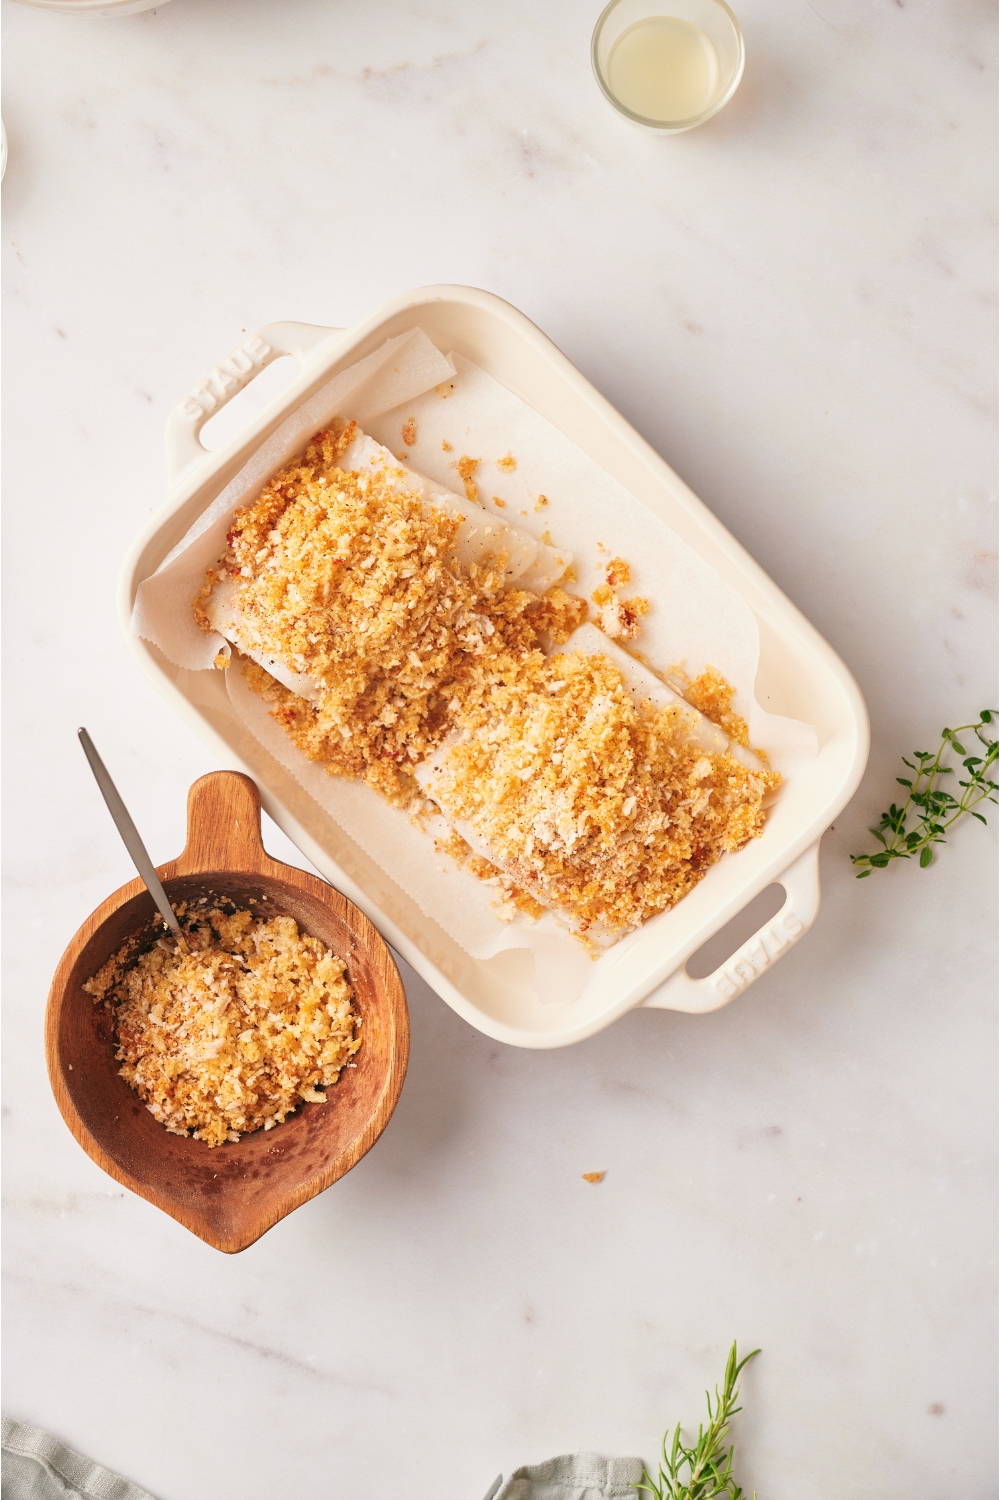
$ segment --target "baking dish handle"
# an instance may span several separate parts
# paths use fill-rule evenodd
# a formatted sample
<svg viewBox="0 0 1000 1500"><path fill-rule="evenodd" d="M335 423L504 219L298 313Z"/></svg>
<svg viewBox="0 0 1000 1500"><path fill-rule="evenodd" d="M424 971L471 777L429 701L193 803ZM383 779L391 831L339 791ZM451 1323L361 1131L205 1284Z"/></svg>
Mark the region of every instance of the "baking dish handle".
<svg viewBox="0 0 1000 1500"><path fill-rule="evenodd" d="M172 484L193 465L209 456L199 437L202 426L275 359L287 355L295 357L306 367L315 348L343 330L294 322L278 322L264 326L246 339L192 388L172 412L167 422L166 435L168 480Z"/></svg>
<svg viewBox="0 0 1000 1500"><path fill-rule="evenodd" d="M735 952L711 975L697 980L690 977L683 966L641 1002L642 1006L696 1013L708 1012L723 1006L743 991L780 958L812 925L819 908L819 845L818 840L775 881L785 888L786 899L779 912Z"/></svg>

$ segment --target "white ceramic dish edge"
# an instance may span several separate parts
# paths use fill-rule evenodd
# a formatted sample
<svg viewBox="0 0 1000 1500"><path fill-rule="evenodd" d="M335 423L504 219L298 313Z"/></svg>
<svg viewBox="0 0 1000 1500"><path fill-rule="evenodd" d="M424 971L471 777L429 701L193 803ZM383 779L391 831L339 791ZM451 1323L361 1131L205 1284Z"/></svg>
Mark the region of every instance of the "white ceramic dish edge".
<svg viewBox="0 0 1000 1500"><path fill-rule="evenodd" d="M857 789L868 755L868 721L860 691L835 652L672 470L524 315L489 292L445 285L402 294L349 331L286 323L267 325L216 366L172 412L167 429L169 496L135 541L123 566L119 592L120 620L131 650L147 676L224 763L233 764L257 780L267 812L326 877L367 912L386 938L460 1015L497 1040L529 1047L558 1047L594 1034L636 1004L703 1013L734 999L809 929L819 907L818 839ZM670 943L632 945L609 965L595 999L542 1007L531 996L512 953L481 964L460 951L319 809L234 718L219 675L179 672L150 644L131 635L130 622L137 584L154 570L205 506L283 418L333 373L416 323L442 348L459 348L552 420L708 559L747 598L762 631L758 695L767 707L818 723L821 756L802 787L788 788L769 818L764 838L720 863L671 914ZM229 442L210 454L198 439L202 425L271 361L287 353L302 363L301 376ZM712 975L693 981L683 968L688 958L772 881L785 887L783 908Z"/></svg>

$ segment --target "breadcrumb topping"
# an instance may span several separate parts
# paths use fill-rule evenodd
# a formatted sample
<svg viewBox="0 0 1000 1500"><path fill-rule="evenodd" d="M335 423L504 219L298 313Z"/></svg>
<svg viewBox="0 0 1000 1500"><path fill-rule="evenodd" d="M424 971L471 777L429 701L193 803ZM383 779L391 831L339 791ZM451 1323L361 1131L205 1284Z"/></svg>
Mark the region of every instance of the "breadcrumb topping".
<svg viewBox="0 0 1000 1500"><path fill-rule="evenodd" d="M463 737L436 757L432 782L434 799L474 847L489 848L491 860L530 896L569 915L575 931L584 936L596 925L610 934L629 930L683 898L717 858L763 832L763 794L779 782L774 772L749 770L729 754L707 754L691 735L689 715L680 703L658 708L646 699L636 706L617 667L606 658L577 652L553 656L494 687L489 697L464 703L455 716Z"/></svg>
<svg viewBox="0 0 1000 1500"><path fill-rule="evenodd" d="M488 693L493 679L511 675L528 657L543 660L541 645L565 641L587 616L587 603L556 586L543 596L505 585L504 554L462 572L453 551L460 519L427 507L418 496L393 488L393 477L379 467L362 474L341 471L337 462L358 431L352 424L317 433L305 454L266 485L255 503L235 515L223 560L207 576L194 610L204 629L212 628L203 606L221 577L237 582L236 607L255 626L265 651L286 661L321 685L321 701L312 704L279 684L262 668L244 660L247 683L274 705L272 713L296 745L331 774L363 778L398 805L408 806L417 793L411 769L451 731L453 702Z"/></svg>
<svg viewBox="0 0 1000 1500"><path fill-rule="evenodd" d="M242 672L296 745L331 774L359 777L417 817L440 808L456 833L438 846L496 889L500 916L558 910L584 941L619 935L680 900L720 856L763 832L763 796L781 780L764 766L751 771L728 753L710 754L696 743L689 709L634 701L617 666L603 655L552 654L588 616L587 602L556 585L541 597L505 582L505 554L461 567L454 547L460 521L398 485L383 468L347 473L338 463L357 430L353 423L318 432L306 452L265 486L256 502L235 515L225 556L208 574L195 614L210 629L203 602L221 577L237 583L236 605L258 633L263 649L318 685L315 701L308 701L245 659ZM614 557L593 597L606 635L631 641L650 606L645 598L620 599L614 586L629 582L629 564ZM731 710L732 689L711 670L688 685L690 701L745 746L746 726ZM468 491L479 460L464 456L456 465Z"/></svg>
<svg viewBox="0 0 1000 1500"><path fill-rule="evenodd" d="M325 1102L324 1088L334 1084L361 1044L361 1018L352 1007L353 993L343 961L316 939L301 933L291 916L256 917L248 910L199 903L176 908L190 951L184 954L172 938L163 937L134 961L134 945L126 943L83 988L114 1013L121 1075L170 1133L193 1137L213 1146L280 1123L303 1102Z"/></svg>

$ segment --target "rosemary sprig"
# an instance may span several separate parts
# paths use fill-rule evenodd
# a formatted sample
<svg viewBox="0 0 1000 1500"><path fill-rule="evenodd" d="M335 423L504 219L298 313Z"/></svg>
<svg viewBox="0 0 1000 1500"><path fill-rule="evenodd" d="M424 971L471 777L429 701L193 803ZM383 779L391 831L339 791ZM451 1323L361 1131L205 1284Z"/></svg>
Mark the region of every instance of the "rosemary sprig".
<svg viewBox="0 0 1000 1500"><path fill-rule="evenodd" d="M654 1480L644 1467L643 1478L634 1488L646 1491L660 1500L711 1500L720 1496L728 1496L730 1500L745 1500L744 1492L732 1477L733 1446L725 1447L729 1421L741 1408L735 1404L739 1393L736 1381L744 1366L760 1351L755 1350L737 1362L737 1346L735 1341L728 1356L721 1395L716 1385L714 1405L711 1394L707 1392L708 1426L700 1425L697 1440L690 1449L683 1444L681 1424L676 1426L668 1452L669 1429L663 1438L658 1479ZM686 1478L681 1472L687 1468Z"/></svg>
<svg viewBox="0 0 1000 1500"><path fill-rule="evenodd" d="M966 813L984 823L986 819L974 809L983 801L997 802L998 783L989 777L998 757L998 742L985 731L997 712L983 710L978 721L955 729L943 728L940 748L933 757L930 752L914 752L914 762L902 757L905 765L913 772L912 778L897 777L897 782L909 791L901 808L894 803L883 813L878 827L869 830L882 847L872 854L851 855L852 863L862 867L857 878L866 878L874 869L885 868L893 859L908 859L918 853L921 869L929 866L933 858L932 844L945 843L944 834ZM942 757L950 750L962 756L968 779L958 781L962 794L957 798L937 784L940 778L954 774L954 767L942 763ZM969 755L957 737L972 731L984 753ZM912 813L915 817L914 827L906 827Z"/></svg>

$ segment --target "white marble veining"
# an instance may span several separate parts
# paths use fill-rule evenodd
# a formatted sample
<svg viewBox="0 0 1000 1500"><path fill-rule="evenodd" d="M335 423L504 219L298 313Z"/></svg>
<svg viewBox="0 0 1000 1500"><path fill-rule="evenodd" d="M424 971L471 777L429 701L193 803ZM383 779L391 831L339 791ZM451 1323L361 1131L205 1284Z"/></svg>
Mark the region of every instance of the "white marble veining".
<svg viewBox="0 0 1000 1500"><path fill-rule="evenodd" d="M737 1437L741 1483L772 1500L937 1500L994 1493L992 1275L993 883L995 828L964 827L929 872L904 865L857 885L847 857L894 788L897 756L993 697L993 13L975 0L739 0L749 61L736 99L703 130L665 141L641 134L612 113L589 76L588 40L600 1L180 0L141 16L100 22L6 3L5 179L7 615L6 1408L143 1483L161 1500L263 1500L306 1495L478 1500L499 1470L577 1447L652 1457L666 1422L695 1420L732 1337L765 1350L748 1373ZM414 1054L399 1108L382 1141L352 1174L235 1259L224 1258L104 1177L65 1130L45 1083L41 1026L47 983L65 940L129 868L74 739L87 723L159 861L180 849L186 786L214 762L140 676L118 634L113 595L122 552L163 493L162 427L173 402L242 335L275 317L346 326L403 288L448 280L489 287L533 317L692 485L846 658L871 706L875 748L862 790L824 842L822 912L812 933L738 1001L711 1017L635 1012L592 1041L558 1053L507 1050L470 1029L408 972ZM272 828L273 852L296 857Z"/></svg>

